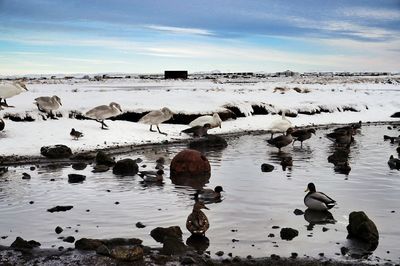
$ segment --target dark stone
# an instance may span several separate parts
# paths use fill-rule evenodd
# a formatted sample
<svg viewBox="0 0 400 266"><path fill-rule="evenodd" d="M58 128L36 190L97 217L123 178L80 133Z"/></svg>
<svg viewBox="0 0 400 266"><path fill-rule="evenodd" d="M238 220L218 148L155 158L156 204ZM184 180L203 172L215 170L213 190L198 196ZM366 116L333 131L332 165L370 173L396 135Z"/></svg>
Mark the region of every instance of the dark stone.
<svg viewBox="0 0 400 266"><path fill-rule="evenodd" d="M30 169L32 171L34 171L36 169L35 166L31 166Z"/></svg>
<svg viewBox="0 0 400 266"><path fill-rule="evenodd" d="M65 145L59 144L58 145L50 146L45 146L41 148L40 153L44 156L51 159L63 159L68 158L72 156L72 152L70 148Z"/></svg>
<svg viewBox="0 0 400 266"><path fill-rule="evenodd" d="M139 246L128 247L119 246L112 248L110 251L110 256L118 260L129 261L136 261L142 259L143 259L144 253L143 248Z"/></svg>
<svg viewBox="0 0 400 266"><path fill-rule="evenodd" d="M279 229L281 227L277 226L272 226L272 229Z"/></svg>
<svg viewBox="0 0 400 266"><path fill-rule="evenodd" d="M59 226L58 225L55 229L55 231L58 235L59 234L64 231L63 230L60 226Z"/></svg>
<svg viewBox="0 0 400 266"><path fill-rule="evenodd" d="M84 170L87 166L87 164L83 162L79 162L72 164L72 168L75 170Z"/></svg>
<svg viewBox="0 0 400 266"><path fill-rule="evenodd" d="M364 212L361 211L357 212L351 212L349 216L349 224L347 227L348 234L347 238L354 238L364 242L368 245L368 250L371 251L376 249L379 243L379 234L376 226L373 221L369 219L367 215Z"/></svg>
<svg viewBox="0 0 400 266"><path fill-rule="evenodd" d="M13 249L17 250L32 249L41 245L40 243L33 240L27 241L21 238L22 237L17 237L15 241L12 243L10 247Z"/></svg>
<svg viewBox="0 0 400 266"><path fill-rule="evenodd" d="M34 204L34 201L30 201L29 204Z"/></svg>
<svg viewBox="0 0 400 266"><path fill-rule="evenodd" d="M96 250L96 254L107 256L111 255L110 254L110 251L108 247L105 245L100 245Z"/></svg>
<svg viewBox="0 0 400 266"><path fill-rule="evenodd" d="M324 232L328 231L329 229L330 228L323 227L322 230Z"/></svg>
<svg viewBox="0 0 400 266"><path fill-rule="evenodd" d="M264 163L261 165L261 171L264 172L270 172L274 170L274 166L270 164Z"/></svg>
<svg viewBox="0 0 400 266"><path fill-rule="evenodd" d="M22 175L23 175L22 178L23 179L31 179L31 176L28 174L24 172Z"/></svg>
<svg viewBox="0 0 400 266"><path fill-rule="evenodd" d="M165 255L177 255L182 254L186 252L188 248L187 247L180 238L166 236L163 240L163 249L162 247L161 253Z"/></svg>
<svg viewBox="0 0 400 266"><path fill-rule="evenodd" d="M75 242L75 238L73 236L69 236L65 238L62 240L65 242L71 243Z"/></svg>
<svg viewBox="0 0 400 266"><path fill-rule="evenodd" d="M189 144L189 148L192 149L198 149L217 148L224 148L228 146L228 145L225 139L219 136L213 135L206 135L204 137L192 140Z"/></svg>
<svg viewBox="0 0 400 266"><path fill-rule="evenodd" d="M184 256L180 261L181 264L183 265L187 265L196 264L195 258L194 260L192 257L188 256Z"/></svg>
<svg viewBox="0 0 400 266"><path fill-rule="evenodd" d="M294 212L295 215L302 215L305 213L303 211L299 209L295 209Z"/></svg>
<svg viewBox="0 0 400 266"><path fill-rule="evenodd" d="M83 182L86 178L86 176L85 175L75 174L68 174L68 182L71 183L78 183Z"/></svg>
<svg viewBox="0 0 400 266"><path fill-rule="evenodd" d="M272 233L271 233L267 236L270 238L272 238L276 236Z"/></svg>
<svg viewBox="0 0 400 266"><path fill-rule="evenodd" d="M106 172L110 169L109 166L105 165L102 165L98 164L94 166L92 171L93 173Z"/></svg>
<svg viewBox="0 0 400 266"><path fill-rule="evenodd" d="M180 227L178 226L172 226L167 228L159 227L156 228L151 231L150 234L157 242L163 243L165 237L169 237L178 239L182 239L182 232Z"/></svg>
<svg viewBox="0 0 400 266"><path fill-rule="evenodd" d="M128 159L124 159L117 162L113 168L113 172L115 175L132 176L136 175L138 172L138 166L136 162L134 160L127 158Z"/></svg>
<svg viewBox="0 0 400 266"><path fill-rule="evenodd" d="M341 247L340 251L341 249L341 253L343 256L346 255L349 251L349 249L345 247Z"/></svg>
<svg viewBox="0 0 400 266"><path fill-rule="evenodd" d="M73 208L73 206L68 205L66 206L58 206L48 209L47 211L52 213L55 212L67 211Z"/></svg>
<svg viewBox="0 0 400 266"><path fill-rule="evenodd" d="M139 222L137 222L136 225L137 228L145 228L146 227L143 223Z"/></svg>
<svg viewBox="0 0 400 266"><path fill-rule="evenodd" d="M156 162L158 164L164 165L165 163L165 158L163 157L161 157L157 159Z"/></svg>
<svg viewBox="0 0 400 266"><path fill-rule="evenodd" d="M395 113L391 115L391 117L396 118L400 118L400 112L395 112Z"/></svg>
<svg viewBox="0 0 400 266"><path fill-rule="evenodd" d="M291 256L290 258L295 259L298 257L298 253L294 252L293 253L292 251Z"/></svg>
<svg viewBox="0 0 400 266"><path fill-rule="evenodd" d="M298 231L296 229L288 228L282 228L280 232L280 235L281 239L286 240L291 240L295 237L298 236Z"/></svg>
<svg viewBox="0 0 400 266"><path fill-rule="evenodd" d="M108 247L118 246L131 245L140 245L142 242L142 240L135 238L127 238L129 239L123 238L101 239L93 239L84 238L77 240L75 243L75 248L81 250L97 250L101 245L105 245Z"/></svg>
<svg viewBox="0 0 400 266"><path fill-rule="evenodd" d="M82 153L77 153L72 156L71 159L76 160L83 160L87 161L95 159L95 154L91 152L80 152Z"/></svg>
<svg viewBox="0 0 400 266"><path fill-rule="evenodd" d="M99 151L96 156L96 160L95 158L96 164L100 165L113 166L115 164L115 160L109 155L102 151Z"/></svg>
<svg viewBox="0 0 400 266"><path fill-rule="evenodd" d="M224 252L223 251L219 251L214 254L218 256L223 256L224 254Z"/></svg>
<svg viewBox="0 0 400 266"><path fill-rule="evenodd" d="M141 240L137 238L113 238L109 239L105 239L101 240L106 246L110 247L114 246L127 245L138 245L142 244L142 240Z"/></svg>

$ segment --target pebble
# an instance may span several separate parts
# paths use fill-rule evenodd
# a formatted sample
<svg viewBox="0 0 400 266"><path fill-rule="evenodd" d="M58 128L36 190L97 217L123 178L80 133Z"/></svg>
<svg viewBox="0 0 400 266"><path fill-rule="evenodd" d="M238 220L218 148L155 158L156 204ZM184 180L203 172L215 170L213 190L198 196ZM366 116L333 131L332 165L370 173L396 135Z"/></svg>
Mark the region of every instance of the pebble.
<svg viewBox="0 0 400 266"><path fill-rule="evenodd" d="M291 253L291 258L294 259L298 257L298 253L294 252Z"/></svg>
<svg viewBox="0 0 400 266"><path fill-rule="evenodd" d="M272 226L272 229L279 229L281 227L277 226Z"/></svg>
<svg viewBox="0 0 400 266"><path fill-rule="evenodd" d="M75 242L75 238L73 236L69 236L65 238L62 240L65 242L71 243Z"/></svg>
<svg viewBox="0 0 400 266"><path fill-rule="evenodd" d="M116 201L115 203L116 205L120 204L120 202Z"/></svg>
<svg viewBox="0 0 400 266"><path fill-rule="evenodd" d="M58 235L59 234L64 231L63 230L60 226L59 226L58 225L55 229L55 231Z"/></svg>
<svg viewBox="0 0 400 266"><path fill-rule="evenodd" d="M33 170L37 169L33 166L31 166L30 169L31 171L35 171Z"/></svg>
<svg viewBox="0 0 400 266"><path fill-rule="evenodd" d="M23 179L27 180L32 178L31 177L29 174L28 174L24 172L22 178Z"/></svg>
<svg viewBox="0 0 400 266"><path fill-rule="evenodd" d="M271 238L274 237L276 236L272 233L271 233L267 236Z"/></svg>
<svg viewBox="0 0 400 266"><path fill-rule="evenodd" d="M137 222L136 225L137 228L145 228L146 227L143 223L139 222Z"/></svg>
<svg viewBox="0 0 400 266"><path fill-rule="evenodd" d="M236 239L232 239L232 242L238 242L240 241Z"/></svg>
<svg viewBox="0 0 400 266"><path fill-rule="evenodd" d="M223 251L219 251L214 254L218 256L223 256L224 254L224 252Z"/></svg>
<svg viewBox="0 0 400 266"><path fill-rule="evenodd" d="M329 229L330 228L323 227L322 230L324 232L328 231Z"/></svg>
<svg viewBox="0 0 400 266"><path fill-rule="evenodd" d="M304 212L303 211L299 209L295 209L294 212L295 215L304 215Z"/></svg>
<svg viewBox="0 0 400 266"><path fill-rule="evenodd" d="M29 204L34 204L34 201L30 201Z"/></svg>

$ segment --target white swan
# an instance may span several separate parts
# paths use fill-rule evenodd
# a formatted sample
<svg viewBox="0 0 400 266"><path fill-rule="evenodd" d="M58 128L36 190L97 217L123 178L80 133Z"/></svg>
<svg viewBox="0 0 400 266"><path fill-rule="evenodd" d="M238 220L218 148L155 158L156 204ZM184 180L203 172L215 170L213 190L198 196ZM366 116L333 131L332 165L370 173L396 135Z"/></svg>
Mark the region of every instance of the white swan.
<svg viewBox="0 0 400 266"><path fill-rule="evenodd" d="M203 126L206 124L210 124L211 126L211 128L220 127L221 129L221 125L222 121L218 114L219 113L214 113L212 116L208 115L201 116L195 119L189 123L189 126L192 127L199 126Z"/></svg>
<svg viewBox="0 0 400 266"><path fill-rule="evenodd" d="M95 120L100 123L101 123L101 129L107 129L103 126L108 127L104 122L105 119L115 116L121 113L122 113L122 111L121 107L118 103L112 102L108 105L101 105L94 108L86 112L86 116Z"/></svg>
<svg viewBox="0 0 400 266"><path fill-rule="evenodd" d="M26 86L23 82L19 81L15 81L17 82L1 82L0 85L0 106L1 104L1 100L4 99L4 106L10 107L12 107L7 104L6 99L10 98L21 93L21 92L28 91L27 87Z"/></svg>
<svg viewBox="0 0 400 266"><path fill-rule="evenodd" d="M285 115L285 111L282 111L282 117L271 122L269 129L271 133L271 139L273 138L273 134L276 133L280 133L284 134L287 130L288 128L292 127L292 123L287 119Z"/></svg>
<svg viewBox="0 0 400 266"><path fill-rule="evenodd" d="M156 131L152 129L152 125L156 125L157 129L160 134L167 135L166 133L160 131L160 130L158 125L165 121L166 121L172 118L174 113L169 109L165 107L160 110L155 110L150 112L142 117L138 122L141 123L150 125L150 131L155 132L157 132Z"/></svg>
<svg viewBox="0 0 400 266"><path fill-rule="evenodd" d="M45 96L36 98L34 104L36 104L38 108L39 111L47 113L50 117L54 119L55 118L53 112L54 111L60 108L60 106L62 106L61 100L58 96L54 95L51 97L49 97Z"/></svg>

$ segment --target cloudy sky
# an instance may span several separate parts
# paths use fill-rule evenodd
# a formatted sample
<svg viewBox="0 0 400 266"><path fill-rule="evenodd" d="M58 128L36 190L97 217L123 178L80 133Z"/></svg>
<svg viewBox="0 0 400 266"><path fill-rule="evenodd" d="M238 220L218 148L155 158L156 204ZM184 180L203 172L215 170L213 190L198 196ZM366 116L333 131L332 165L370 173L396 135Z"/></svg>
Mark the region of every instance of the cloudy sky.
<svg viewBox="0 0 400 266"><path fill-rule="evenodd" d="M274 72L288 69L298 71L400 71L400 0L352 0L304 0L298 1L246 0L63 0L0 0L0 75L39 73L88 73L111 72L140 73L160 73L167 69L185 69L191 72L216 70L225 71L259 71Z"/></svg>

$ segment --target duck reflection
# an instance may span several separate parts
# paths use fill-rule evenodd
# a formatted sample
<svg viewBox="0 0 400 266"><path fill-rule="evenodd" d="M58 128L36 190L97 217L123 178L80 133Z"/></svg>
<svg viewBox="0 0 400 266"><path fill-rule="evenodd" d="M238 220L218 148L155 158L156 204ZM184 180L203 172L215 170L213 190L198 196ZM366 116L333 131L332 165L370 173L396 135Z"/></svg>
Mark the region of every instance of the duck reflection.
<svg viewBox="0 0 400 266"><path fill-rule="evenodd" d="M186 241L186 245L191 247L199 253L202 254L207 250L210 244L210 243L209 239L205 236L201 235L191 235Z"/></svg>
<svg viewBox="0 0 400 266"><path fill-rule="evenodd" d="M331 212L327 211L317 211L309 209L307 209L304 214L304 219L310 224L307 226L308 230L312 230L315 225L335 224L336 222Z"/></svg>
<svg viewBox="0 0 400 266"><path fill-rule="evenodd" d="M342 174L347 175L351 172L351 167L349 163L350 147L350 146L343 147L334 145L332 145L331 148L332 154L328 156L328 162L332 163L334 166L334 172Z"/></svg>

